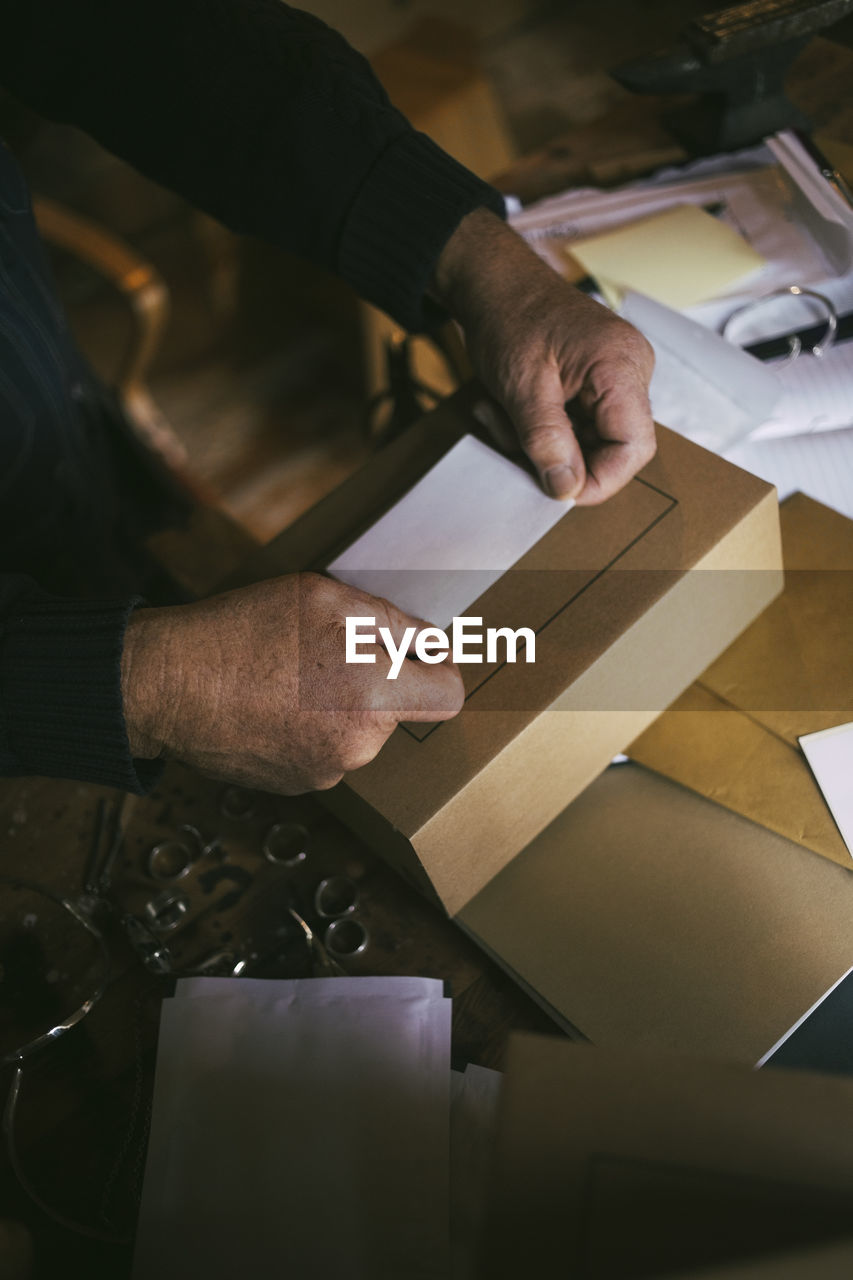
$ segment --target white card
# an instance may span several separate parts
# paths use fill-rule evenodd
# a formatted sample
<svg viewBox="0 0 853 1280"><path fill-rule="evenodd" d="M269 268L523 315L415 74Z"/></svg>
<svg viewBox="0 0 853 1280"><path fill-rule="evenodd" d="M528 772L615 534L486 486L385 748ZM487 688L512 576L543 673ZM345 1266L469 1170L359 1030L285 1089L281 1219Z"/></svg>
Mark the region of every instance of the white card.
<svg viewBox="0 0 853 1280"><path fill-rule="evenodd" d="M845 843L853 856L853 722L802 736L799 741Z"/></svg>
<svg viewBox="0 0 853 1280"><path fill-rule="evenodd" d="M344 582L391 601L406 612L446 629L454 617L465 615L467 608L561 519L574 503L548 498L532 475L471 435L466 435L395 505L327 567L331 575Z"/></svg>
<svg viewBox="0 0 853 1280"><path fill-rule="evenodd" d="M770 368L708 328L673 309L640 294L629 292L624 299L620 314L642 332L654 347L656 360L650 390L654 419L715 452L721 452L768 420L781 397L783 388Z"/></svg>

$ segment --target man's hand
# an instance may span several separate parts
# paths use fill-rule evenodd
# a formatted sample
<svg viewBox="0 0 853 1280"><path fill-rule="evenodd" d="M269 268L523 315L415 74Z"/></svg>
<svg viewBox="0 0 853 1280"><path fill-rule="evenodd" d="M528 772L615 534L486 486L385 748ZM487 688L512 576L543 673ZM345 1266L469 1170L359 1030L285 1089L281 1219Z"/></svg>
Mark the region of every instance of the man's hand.
<svg viewBox="0 0 853 1280"><path fill-rule="evenodd" d="M647 392L653 366L652 348L637 330L564 281L494 214L480 208L467 215L444 248L435 273L434 294L462 325L474 368L496 402L495 415L506 413L548 493L584 504L599 503L620 489L655 454L655 436Z"/></svg>
<svg viewBox="0 0 853 1280"><path fill-rule="evenodd" d="M389 627L398 646L406 626L425 625L383 600L315 574L294 574L185 606L136 610L128 624L122 663L122 689L130 746L134 756L176 758L215 778L286 795L331 787L346 773L371 761L399 722L447 720L461 710L464 694L459 670L449 661L434 666L406 660L396 681L385 678L391 663L384 646L376 646L376 664L345 664L345 616L375 616L377 626Z"/></svg>

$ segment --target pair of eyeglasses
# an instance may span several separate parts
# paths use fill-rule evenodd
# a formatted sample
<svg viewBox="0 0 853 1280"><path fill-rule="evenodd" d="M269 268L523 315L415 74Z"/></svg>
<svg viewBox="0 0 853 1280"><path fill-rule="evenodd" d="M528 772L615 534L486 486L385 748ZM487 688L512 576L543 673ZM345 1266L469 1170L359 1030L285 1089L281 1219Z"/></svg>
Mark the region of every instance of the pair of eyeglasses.
<svg viewBox="0 0 853 1280"><path fill-rule="evenodd" d="M41 1056L86 1018L101 998L107 986L112 966L106 942L85 905L92 899L73 902L35 884L20 879L0 876L0 1065L12 1067L12 1076L3 1114L3 1133L9 1164L24 1191L44 1213L64 1227L90 1237L112 1243L128 1243L130 1236L76 1222L46 1204L27 1175L17 1146L16 1125L26 1067L34 1057Z"/></svg>
<svg viewBox="0 0 853 1280"><path fill-rule="evenodd" d="M54 1046L85 1019L100 1001L113 975L107 923L119 925L146 969L163 977L178 973L163 937L163 922L154 908L158 893L173 893L170 881L182 878L185 864L218 851L220 840L206 842L195 829L184 825L170 842L162 842L150 852L151 911L131 914L114 892L113 873L122 847L121 800L110 805L102 799L97 806L92 844L84 871L82 892L78 898L65 897L31 881L0 874L0 1065L12 1071L2 1122L8 1162L23 1190L47 1217L69 1230L107 1243L128 1244L132 1233L114 1231L103 1202L99 1213L103 1226L87 1225L51 1207L33 1184L22 1159L19 1139L21 1098L29 1093L24 1083L32 1060L42 1061ZM358 955L367 945L366 929L353 915L358 901L355 883L343 875L324 879L316 889L314 909L324 927L321 939L298 911L289 873L306 857L308 830L296 823L278 823L266 833L264 856L271 872L280 871L281 906L307 951L311 971L317 976L347 975L338 959ZM222 972L221 957L214 956L184 972ZM232 958L223 970L237 975L244 971L247 961Z"/></svg>

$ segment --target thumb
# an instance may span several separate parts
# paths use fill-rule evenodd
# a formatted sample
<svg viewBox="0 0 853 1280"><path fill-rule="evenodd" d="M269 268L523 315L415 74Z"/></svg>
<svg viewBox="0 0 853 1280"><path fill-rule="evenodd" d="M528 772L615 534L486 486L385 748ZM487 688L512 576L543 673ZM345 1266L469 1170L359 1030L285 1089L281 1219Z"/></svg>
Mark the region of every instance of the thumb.
<svg viewBox="0 0 853 1280"><path fill-rule="evenodd" d="M507 406L519 436L522 447L537 471L544 489L552 497L565 500L576 497L585 486L586 470L582 452L565 409L566 397L561 377L555 367L545 367L526 393L517 397Z"/></svg>
<svg viewBox="0 0 853 1280"><path fill-rule="evenodd" d="M430 666L417 662L406 662L398 680L394 712L398 721L425 722L442 721L456 716L464 706L465 694L463 682L458 667L448 660L439 664Z"/></svg>

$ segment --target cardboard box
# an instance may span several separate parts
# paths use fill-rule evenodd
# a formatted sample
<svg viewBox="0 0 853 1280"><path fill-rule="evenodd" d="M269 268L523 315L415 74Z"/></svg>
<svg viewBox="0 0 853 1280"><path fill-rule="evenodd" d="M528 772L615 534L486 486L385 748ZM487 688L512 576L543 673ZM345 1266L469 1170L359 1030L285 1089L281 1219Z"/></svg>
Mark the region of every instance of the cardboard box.
<svg viewBox="0 0 853 1280"><path fill-rule="evenodd" d="M747 1069L661 1055L609 1052L526 1035L512 1040L498 1114L494 1179L476 1275L493 1280L535 1276L620 1278L714 1274L725 1261L795 1253L790 1270L784 1255L755 1276L791 1277L849 1276L853 1230L853 1081L799 1072ZM814 1269L797 1267L797 1253L818 1250ZM835 1266L824 1270L820 1253L833 1244ZM732 1273L745 1279L752 1269Z"/></svg>
<svg viewBox="0 0 853 1280"><path fill-rule="evenodd" d="M465 666L466 706L455 720L439 725L399 726L375 761L352 774L328 798L334 809L413 881L440 901L454 916L637 736L780 591L782 582L777 505L772 487L662 428L658 455L645 471L603 507L575 509L470 609L486 626L531 626L538 632L536 665ZM412 485L461 434L475 429L466 390L426 417L271 544L251 564L252 577L323 566Z"/></svg>

